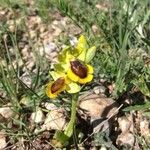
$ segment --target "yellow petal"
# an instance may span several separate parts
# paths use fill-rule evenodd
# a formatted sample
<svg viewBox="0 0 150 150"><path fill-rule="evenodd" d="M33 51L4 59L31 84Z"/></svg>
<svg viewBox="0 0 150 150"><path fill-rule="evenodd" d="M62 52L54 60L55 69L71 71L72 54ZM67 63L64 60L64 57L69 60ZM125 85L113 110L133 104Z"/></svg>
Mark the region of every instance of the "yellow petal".
<svg viewBox="0 0 150 150"><path fill-rule="evenodd" d="M72 82L68 84L66 90L68 93L75 93L79 92L81 88L77 83Z"/></svg>
<svg viewBox="0 0 150 150"><path fill-rule="evenodd" d="M85 84L91 81L92 81L93 77L93 75L91 74L87 74L89 75L85 78L79 78L78 82L81 84Z"/></svg>
<svg viewBox="0 0 150 150"><path fill-rule="evenodd" d="M88 73L91 74L93 74L94 70L93 72L93 67L90 65L86 65L88 69Z"/></svg>
<svg viewBox="0 0 150 150"><path fill-rule="evenodd" d="M52 94L51 92L51 88L52 82L51 82L47 84L46 91L46 95L50 98L56 98L57 96L57 94L56 93Z"/></svg>
<svg viewBox="0 0 150 150"><path fill-rule="evenodd" d="M76 74L75 75L72 71L70 67L67 73L68 78L73 81L76 82L77 82L79 78Z"/></svg>

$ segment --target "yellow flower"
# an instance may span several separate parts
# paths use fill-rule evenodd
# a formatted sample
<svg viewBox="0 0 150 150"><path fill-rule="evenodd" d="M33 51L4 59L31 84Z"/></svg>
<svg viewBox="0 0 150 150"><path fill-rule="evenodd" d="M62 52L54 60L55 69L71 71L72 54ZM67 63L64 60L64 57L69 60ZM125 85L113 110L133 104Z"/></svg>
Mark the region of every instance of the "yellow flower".
<svg viewBox="0 0 150 150"><path fill-rule="evenodd" d="M78 60L73 60L75 61L71 61L70 64L70 68L68 70L67 75L69 79L75 82L77 82L81 84L85 84L89 82L93 79L93 68L92 66L87 64L83 64L82 62Z"/></svg>
<svg viewBox="0 0 150 150"><path fill-rule="evenodd" d="M65 74L58 72L52 71L51 73L50 71L52 78L53 76L54 81L49 82L47 85L46 89L46 93L49 98L55 98L63 91L67 91L69 93L75 93L79 92L81 88L80 87L77 83L72 82Z"/></svg>
<svg viewBox="0 0 150 150"><path fill-rule="evenodd" d="M61 93L62 91L66 91L69 93L75 93L79 92L81 88L79 84L77 83L84 84L85 84L89 82L93 79L93 67L87 64L88 63L89 63L94 56L96 51L96 47L94 46L90 48L89 47L87 43L86 38L82 35L81 35L78 40L78 42L76 46L74 47L68 46L62 50L62 51L58 56L58 64L57 62L54 66L54 71L50 71L50 74L54 81L51 82L47 84L46 90L46 94L51 98L56 98L60 92Z"/></svg>
<svg viewBox="0 0 150 150"><path fill-rule="evenodd" d="M47 84L46 91L47 96L50 98L55 98L59 95L58 94L65 90L66 86L65 82L65 78L61 77L59 78L55 81L53 81Z"/></svg>

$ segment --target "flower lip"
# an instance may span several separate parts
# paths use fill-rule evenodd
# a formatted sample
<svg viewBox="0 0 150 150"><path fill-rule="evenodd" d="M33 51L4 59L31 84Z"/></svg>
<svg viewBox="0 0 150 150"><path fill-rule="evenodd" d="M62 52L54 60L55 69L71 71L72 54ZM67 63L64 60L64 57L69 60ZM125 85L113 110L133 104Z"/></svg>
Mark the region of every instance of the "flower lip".
<svg viewBox="0 0 150 150"><path fill-rule="evenodd" d="M86 66L78 60L74 60L76 61L72 61L70 62L71 66L71 69L75 74L81 78L83 78L87 77L87 75L88 71Z"/></svg>
<svg viewBox="0 0 150 150"><path fill-rule="evenodd" d="M64 85L65 83L65 79L62 77L58 78L51 86L51 92L52 94L56 92L61 89Z"/></svg>

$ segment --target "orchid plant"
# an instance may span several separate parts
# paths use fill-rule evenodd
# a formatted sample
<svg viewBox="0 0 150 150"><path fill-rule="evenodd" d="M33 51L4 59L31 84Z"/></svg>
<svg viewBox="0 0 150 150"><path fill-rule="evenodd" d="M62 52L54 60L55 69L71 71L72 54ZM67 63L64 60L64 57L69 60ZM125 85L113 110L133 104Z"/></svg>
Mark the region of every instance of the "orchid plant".
<svg viewBox="0 0 150 150"><path fill-rule="evenodd" d="M52 76L53 80L48 83L46 88L46 92L47 96L51 99L55 99L61 92L66 92L71 93L72 97L71 118L70 121L64 131L65 132L59 131L55 132L54 140L56 145L56 142L62 145L65 145L71 136L72 136L76 118L76 108L77 106L79 93L81 90L82 85L83 85L92 81L93 77L93 68L89 63L92 59L94 56L96 51L96 47L95 46L89 47L87 43L86 38L82 35L81 35L78 40L76 46L68 46L64 48L58 56L58 63L54 65L54 71L50 71L50 75Z"/></svg>

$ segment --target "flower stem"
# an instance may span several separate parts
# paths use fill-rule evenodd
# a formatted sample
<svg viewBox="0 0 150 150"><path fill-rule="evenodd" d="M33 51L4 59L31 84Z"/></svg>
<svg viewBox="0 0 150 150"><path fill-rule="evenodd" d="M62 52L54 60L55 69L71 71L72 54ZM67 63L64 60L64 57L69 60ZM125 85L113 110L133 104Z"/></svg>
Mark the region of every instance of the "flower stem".
<svg viewBox="0 0 150 150"><path fill-rule="evenodd" d="M78 101L78 94L79 96L78 92L77 94L72 95L72 102L71 113L71 117L70 121L67 126L64 132L64 134L68 136L70 138L72 136L75 123L76 117L76 109Z"/></svg>
<svg viewBox="0 0 150 150"><path fill-rule="evenodd" d="M76 120L76 110L78 102L78 99L79 93L74 94L72 95L72 99L71 114L71 118L67 126L68 127L66 127L64 132L60 131L56 131L55 136L54 134L54 139L55 139L57 140L54 140L54 144L56 145L60 145L57 147L62 147L68 144L68 141L73 134L75 122Z"/></svg>

